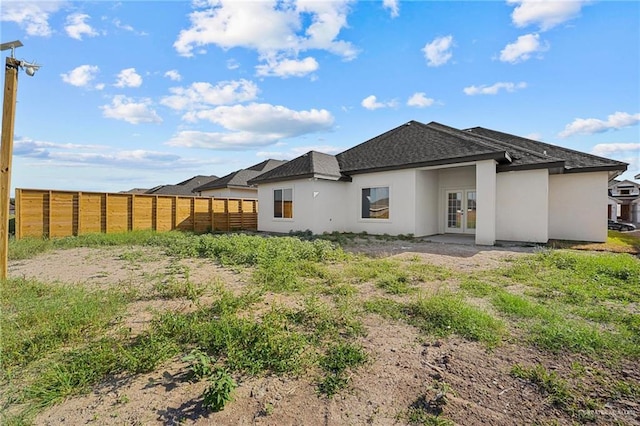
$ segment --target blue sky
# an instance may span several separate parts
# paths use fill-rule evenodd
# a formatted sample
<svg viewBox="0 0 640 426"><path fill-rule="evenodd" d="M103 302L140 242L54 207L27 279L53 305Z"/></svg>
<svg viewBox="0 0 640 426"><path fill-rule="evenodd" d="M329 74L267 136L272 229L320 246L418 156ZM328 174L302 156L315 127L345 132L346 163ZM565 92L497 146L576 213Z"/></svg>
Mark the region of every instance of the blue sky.
<svg viewBox="0 0 640 426"><path fill-rule="evenodd" d="M269 158L290 159L312 150L335 154L410 120L438 122L458 128L483 126L630 163L625 179L640 173L640 3L635 1L521 0L460 2L456 1L245 1L211 0L177 1L1 1L1 42L19 39L25 46L16 50L16 57L43 65L33 78L20 72L11 187L98 191L117 191L175 183L199 174L221 176Z"/></svg>

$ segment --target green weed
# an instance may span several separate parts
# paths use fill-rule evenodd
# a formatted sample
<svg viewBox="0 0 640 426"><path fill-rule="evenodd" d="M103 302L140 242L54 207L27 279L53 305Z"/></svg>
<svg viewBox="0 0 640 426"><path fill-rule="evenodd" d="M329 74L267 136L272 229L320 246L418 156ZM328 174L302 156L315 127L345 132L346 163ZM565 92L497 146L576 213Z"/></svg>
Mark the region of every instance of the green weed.
<svg viewBox="0 0 640 426"><path fill-rule="evenodd" d="M25 367L31 363L45 357L62 346L84 341L96 336L105 330L116 317L124 311L128 298L125 294L115 291L90 291L82 287L58 284L46 284L31 280L19 279L8 279L0 282L0 296L2 315L0 322L2 330L2 367L5 372L19 366Z"/></svg>
<svg viewBox="0 0 640 426"><path fill-rule="evenodd" d="M355 368L367 362L368 356L362 347L348 343L338 343L328 349L325 355L320 358L319 363L320 367L325 372L325 377L319 382L318 387L319 392L329 397L331 397L347 386L350 381L350 377L346 374L347 370Z"/></svg>
<svg viewBox="0 0 640 426"><path fill-rule="evenodd" d="M373 298L375 299L368 300L364 302L364 309L368 312L377 314L383 317L397 320L406 317L405 306L402 304L389 299L379 298Z"/></svg>
<svg viewBox="0 0 640 426"><path fill-rule="evenodd" d="M232 392L237 386L235 382L227 370L217 366L209 377L209 385L203 395L203 406L215 412L221 411L228 402L232 401Z"/></svg>
<svg viewBox="0 0 640 426"><path fill-rule="evenodd" d="M455 333L465 338L483 342L490 346L499 344L505 332L503 323L489 314L467 303L459 296L447 293L443 293L430 297L421 297L407 307L409 314L409 322L417 326L425 332L438 336L445 336Z"/></svg>
<svg viewBox="0 0 640 426"><path fill-rule="evenodd" d="M566 381L562 380L555 372L548 372L545 367L539 364L533 367L528 368L516 363L511 370L511 376L529 381L537 386L544 394L548 395L550 403L562 409L567 409L574 405L576 397L572 394Z"/></svg>

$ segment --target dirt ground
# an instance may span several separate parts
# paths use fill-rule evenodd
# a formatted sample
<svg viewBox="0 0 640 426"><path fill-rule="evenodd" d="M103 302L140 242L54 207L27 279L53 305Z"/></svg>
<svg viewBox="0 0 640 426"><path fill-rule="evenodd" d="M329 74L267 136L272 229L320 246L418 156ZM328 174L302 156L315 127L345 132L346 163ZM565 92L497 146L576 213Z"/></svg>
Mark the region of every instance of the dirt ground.
<svg viewBox="0 0 640 426"><path fill-rule="evenodd" d="M290 377L268 376L240 380L232 401L221 412L211 413L203 408L201 395L207 383L188 381L185 364L177 357L150 374L114 377L96 387L90 394L72 398L41 413L35 421L40 425L151 425L155 424L224 425L391 425L408 423L407 414L412 407L424 407L438 396L433 383L446 382L450 387L442 416L460 425L572 424L575 420L553 407L534 386L509 374L514 364L532 365L540 363L553 370L569 372L573 361L579 360L587 365L592 362L573 356L552 356L528 347L520 347L517 341L509 341L490 351L480 344L454 338L439 340L427 338L412 326L372 315L363 317L367 332L360 342L370 356L370 362L356 371L349 388L331 399L318 394L312 376ZM32 259L10 262L8 275L99 287L123 285L143 287L151 285L149 277L160 276L176 266L156 249L125 248L91 249L82 248L51 252ZM418 256L425 262L465 271L498 267L507 258L534 252L532 247L513 247L491 248L462 245L392 241L372 245L363 250L376 256ZM188 269L193 283L222 282L228 288L238 290L248 285L248 275L221 268L208 260L180 260ZM140 301L130 307L125 323L134 330L143 330L157 309L192 309L190 301ZM640 401L618 401L598 412L597 424L610 424L620 420L624 424L640 424ZM640 382L640 369L634 365L622 365L618 374L631 375ZM144 250L147 262L131 262L125 254L134 250Z"/></svg>

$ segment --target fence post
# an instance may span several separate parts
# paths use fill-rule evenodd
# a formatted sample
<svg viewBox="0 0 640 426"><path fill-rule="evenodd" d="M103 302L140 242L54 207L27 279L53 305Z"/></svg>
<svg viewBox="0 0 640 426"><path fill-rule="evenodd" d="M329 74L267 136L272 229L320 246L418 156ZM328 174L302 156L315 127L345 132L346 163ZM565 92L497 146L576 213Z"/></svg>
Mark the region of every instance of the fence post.
<svg viewBox="0 0 640 426"><path fill-rule="evenodd" d="M214 201L213 203L214 198L210 196L209 203L209 211L210 217L209 215L210 227L210 231L212 234L215 230L214 225L215 225L214 220Z"/></svg>
<svg viewBox="0 0 640 426"><path fill-rule="evenodd" d="M15 221L15 236L16 240L22 238L22 226L21 211L21 207L22 189L15 189L15 216L14 214Z"/></svg>
<svg viewBox="0 0 640 426"><path fill-rule="evenodd" d="M81 223L82 207L81 209L82 201L82 192L77 192L77 205L73 207L76 212L77 222L76 226L75 235L78 236L81 234ZM73 234L73 229L72 232Z"/></svg>

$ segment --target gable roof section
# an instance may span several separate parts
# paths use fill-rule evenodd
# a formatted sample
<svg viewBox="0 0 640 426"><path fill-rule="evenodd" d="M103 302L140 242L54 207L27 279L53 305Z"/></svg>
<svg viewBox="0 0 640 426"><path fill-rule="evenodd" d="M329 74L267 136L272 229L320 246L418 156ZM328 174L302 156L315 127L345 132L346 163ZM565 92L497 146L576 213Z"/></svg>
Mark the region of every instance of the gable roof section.
<svg viewBox="0 0 640 426"><path fill-rule="evenodd" d="M249 184L265 183L269 182L298 179L307 178L317 178L331 180L350 180L342 174L337 160L335 156L314 151L311 151L307 153L260 175L255 178L250 180Z"/></svg>
<svg viewBox="0 0 640 426"><path fill-rule="evenodd" d="M556 158L564 161L563 172L565 173L595 171L624 171L627 167L627 163L617 161L581 152L558 146L521 137L493 130L480 127L474 127L465 131L486 137L511 147L513 151L523 150L527 152L531 155L545 156L549 158Z"/></svg>
<svg viewBox="0 0 640 426"><path fill-rule="evenodd" d="M334 180L350 180L350 175L361 173L456 164L491 159L497 161L497 172L536 169L548 169L550 173L560 173L608 171L610 179L618 175L628 167L626 163L608 159L545 143L480 127L460 130L434 122L427 124L411 121L334 156L312 151L253 179L249 183L271 182L312 177L317 177Z"/></svg>
<svg viewBox="0 0 640 426"><path fill-rule="evenodd" d="M283 160L277 160L269 159L245 169L241 169L215 180L209 182L193 189L193 192L200 192L206 190L220 189L232 187L241 188L248 188L252 185L249 185L248 181L287 162Z"/></svg>
<svg viewBox="0 0 640 426"><path fill-rule="evenodd" d="M213 175L211 176L198 175L174 185L163 185L157 186L146 191L146 194L165 195L180 195L193 196L192 190L196 187L215 180L219 178Z"/></svg>
<svg viewBox="0 0 640 426"><path fill-rule="evenodd" d="M433 122L426 125L416 121L411 121L373 138L341 153L336 156L342 172L348 174L431 166L489 159L493 159L501 163L509 163L511 160L506 150L490 143L484 139L456 129Z"/></svg>

